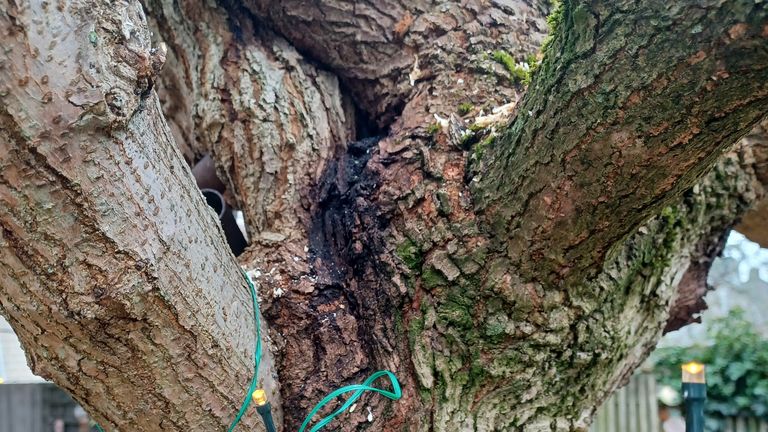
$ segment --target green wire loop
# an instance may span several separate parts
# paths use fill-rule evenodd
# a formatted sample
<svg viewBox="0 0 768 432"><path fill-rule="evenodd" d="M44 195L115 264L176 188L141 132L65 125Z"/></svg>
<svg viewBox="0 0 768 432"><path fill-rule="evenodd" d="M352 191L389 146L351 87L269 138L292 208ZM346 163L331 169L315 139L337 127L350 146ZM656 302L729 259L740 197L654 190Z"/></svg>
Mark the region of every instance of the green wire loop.
<svg viewBox="0 0 768 432"><path fill-rule="evenodd" d="M382 395L392 400L397 400L402 397L402 393L399 382L394 374L387 370L375 372L361 384L356 384L343 387L334 391L329 394L318 403L307 416L300 428L298 432L304 432L311 420L320 410L337 397L345 393L355 392L341 407L322 419L314 426L310 430L310 432L316 432L329 423L336 417L347 409L366 391L371 391ZM382 389L370 386L373 382L382 376L386 376L390 380L392 387L392 391Z"/></svg>
<svg viewBox="0 0 768 432"><path fill-rule="evenodd" d="M253 306L254 322L256 333L256 346L254 356L254 372L252 380L243 402L237 415L226 432L232 432L246 412L252 400L251 395L256 390L258 383L258 375L262 354L262 347L260 331L260 326L259 309L255 287L249 276L243 270L242 273L249 287Z"/></svg>
<svg viewBox="0 0 768 432"><path fill-rule="evenodd" d="M322 419L310 429L310 432L316 432L329 423L336 417L347 409L366 391L378 393L392 400L398 400L403 396L398 380L392 372L386 370L376 372L366 379L363 384L356 384L343 387L332 392L320 401L307 416L298 432L304 432L310 421L320 410L337 397L345 393L354 392L352 396L338 409ZM256 390L258 383L258 372L262 355L262 346L261 342L259 309L255 287L246 272L242 272L249 287L253 305L256 334L256 348L254 358L254 375L240 410L227 431L232 432L246 412L252 400L251 395ZM385 390L371 386L372 382L385 375L391 381L392 391Z"/></svg>

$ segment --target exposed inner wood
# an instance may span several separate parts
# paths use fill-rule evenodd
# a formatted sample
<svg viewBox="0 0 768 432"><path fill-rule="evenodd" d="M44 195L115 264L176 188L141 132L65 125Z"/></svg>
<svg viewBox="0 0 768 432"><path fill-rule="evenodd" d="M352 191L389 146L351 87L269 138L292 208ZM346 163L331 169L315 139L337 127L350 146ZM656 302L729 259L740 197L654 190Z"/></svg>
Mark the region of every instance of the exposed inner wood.
<svg viewBox="0 0 768 432"><path fill-rule="evenodd" d="M751 132L747 135L743 141L743 148L749 149L749 153L745 158L747 163L751 163L755 170L756 174L757 180L764 189L768 190L768 119L766 119ZM753 209L745 214L735 229L743 234L749 239L757 243L762 247L768 247L768 199L764 199L755 204Z"/></svg>

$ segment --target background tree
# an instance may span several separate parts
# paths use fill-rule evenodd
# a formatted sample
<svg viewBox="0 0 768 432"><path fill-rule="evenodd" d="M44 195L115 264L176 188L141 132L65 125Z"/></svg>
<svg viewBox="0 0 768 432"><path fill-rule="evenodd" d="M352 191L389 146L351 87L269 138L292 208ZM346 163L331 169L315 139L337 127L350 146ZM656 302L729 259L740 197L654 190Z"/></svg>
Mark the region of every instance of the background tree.
<svg viewBox="0 0 768 432"><path fill-rule="evenodd" d="M571 1L555 5L544 1L380 2L225 0L219 2L82 0L73 2L10 1L0 4L0 255L1 307L26 349L34 371L67 389L108 430L223 430L233 420L252 372L254 336L248 291L237 262L258 282L268 354L260 377L287 431L295 429L311 406L329 390L383 368L395 371L403 383L404 398L397 403L373 398L338 421L343 430L496 430L561 431L585 429L596 406L643 360L662 332L688 322L706 288L706 272L731 226L762 195L766 177L764 128L739 142L768 113L768 9L755 0L659 1ZM229 196L244 211L252 245L236 261L225 247L215 217L200 198L187 166L210 152ZM252 413L245 426L259 427Z"/></svg>

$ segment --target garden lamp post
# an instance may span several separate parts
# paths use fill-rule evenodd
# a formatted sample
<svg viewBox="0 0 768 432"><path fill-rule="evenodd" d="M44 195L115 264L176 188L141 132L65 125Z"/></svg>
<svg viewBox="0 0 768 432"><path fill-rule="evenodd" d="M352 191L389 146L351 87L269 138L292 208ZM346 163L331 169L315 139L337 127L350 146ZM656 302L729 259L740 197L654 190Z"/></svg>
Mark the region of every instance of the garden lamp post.
<svg viewBox="0 0 768 432"><path fill-rule="evenodd" d="M704 415L703 410L706 397L705 368L703 364L694 361L682 365L682 391L686 414L686 432L704 432Z"/></svg>

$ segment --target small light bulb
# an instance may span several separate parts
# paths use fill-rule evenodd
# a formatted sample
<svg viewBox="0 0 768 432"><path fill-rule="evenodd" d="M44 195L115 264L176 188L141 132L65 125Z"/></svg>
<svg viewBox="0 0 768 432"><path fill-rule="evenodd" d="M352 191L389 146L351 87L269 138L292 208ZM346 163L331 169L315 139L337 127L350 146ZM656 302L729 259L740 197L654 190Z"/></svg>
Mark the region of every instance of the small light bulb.
<svg viewBox="0 0 768 432"><path fill-rule="evenodd" d="M252 398L254 402L255 402L257 406L263 406L267 403L267 399L265 391L262 389L256 389L252 394Z"/></svg>
<svg viewBox="0 0 768 432"><path fill-rule="evenodd" d="M705 383L705 366L698 362L692 361L682 365L682 383Z"/></svg>

